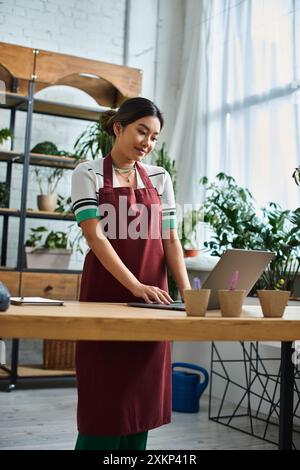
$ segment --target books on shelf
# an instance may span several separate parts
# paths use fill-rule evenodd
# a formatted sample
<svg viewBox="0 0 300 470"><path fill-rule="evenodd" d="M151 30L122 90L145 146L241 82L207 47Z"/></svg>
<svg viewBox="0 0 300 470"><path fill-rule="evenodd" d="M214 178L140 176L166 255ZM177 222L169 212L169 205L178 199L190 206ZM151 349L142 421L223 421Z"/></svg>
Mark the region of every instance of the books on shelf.
<svg viewBox="0 0 300 470"><path fill-rule="evenodd" d="M11 297L10 300L12 305L59 305L63 305L65 301L61 300L57 300L39 297Z"/></svg>

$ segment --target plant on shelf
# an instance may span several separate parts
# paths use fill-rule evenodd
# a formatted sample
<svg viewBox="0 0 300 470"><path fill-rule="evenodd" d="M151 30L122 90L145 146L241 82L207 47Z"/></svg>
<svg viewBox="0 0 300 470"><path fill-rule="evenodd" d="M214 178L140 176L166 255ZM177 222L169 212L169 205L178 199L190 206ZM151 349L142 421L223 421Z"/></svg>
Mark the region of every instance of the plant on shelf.
<svg viewBox="0 0 300 470"><path fill-rule="evenodd" d="M25 243L25 248L27 263L27 267L32 268L48 268L67 269L68 267L71 255L74 250L83 253L83 251L79 237L79 231L76 224L71 224L66 231L60 231L48 230L45 226L41 226L30 229L30 234ZM74 226L76 226L76 233L73 235Z"/></svg>
<svg viewBox="0 0 300 470"><path fill-rule="evenodd" d="M9 128L4 128L0 129L0 150L5 151L9 151L11 147L11 140L13 137L13 135Z"/></svg>
<svg viewBox="0 0 300 470"><path fill-rule="evenodd" d="M57 204L57 196L55 192L59 182L63 176L63 168L56 168L51 170L43 168L35 168L34 171L40 190L40 194L37 198L37 203L39 210L48 211L54 211ZM48 141L39 143L31 149L31 153L47 155L72 157L78 161L80 160L80 156L62 150L58 150L57 146L52 142ZM46 181L46 187L44 185Z"/></svg>
<svg viewBox="0 0 300 470"><path fill-rule="evenodd" d="M94 159L101 157L105 157L110 151L113 145L114 139L105 132L102 127L100 121L98 121L89 125L81 135L79 136L74 145L74 150L77 155L82 159L87 159L90 157Z"/></svg>
<svg viewBox="0 0 300 470"><path fill-rule="evenodd" d="M53 142L49 141L45 141L37 144L31 149L31 153L57 156L68 157L73 158L77 160L80 160L80 156L75 153L68 152L64 150L59 150L57 146Z"/></svg>
<svg viewBox="0 0 300 470"><path fill-rule="evenodd" d="M38 209L44 211L49 211L51 212L55 210L57 203L57 196L55 191L59 182L63 176L63 169L61 168L47 169L49 168L35 168L34 173L41 193L37 197L37 201ZM64 151L59 151L56 145L48 140L43 142L39 143L31 149L31 153L47 155L65 156L67 153Z"/></svg>
<svg viewBox="0 0 300 470"><path fill-rule="evenodd" d="M34 173L41 193L37 197L37 201L38 209L44 211L54 211L56 207L57 203L57 195L55 191L59 182L63 176L63 169L57 168L51 170L47 168L34 168Z"/></svg>
<svg viewBox="0 0 300 470"><path fill-rule="evenodd" d="M235 248L272 251L276 254L268 267L254 287L252 293L257 289L274 289L289 290L293 292L295 280L300 268L300 207L294 211L282 209L278 204L271 202L261 210L256 207L254 199L248 189L239 187L234 178L220 172L211 184L205 176L199 181L206 188L206 196L203 204L204 216L204 221L210 225L214 233L213 237L203 245L210 249L213 256L220 256L228 248Z"/></svg>

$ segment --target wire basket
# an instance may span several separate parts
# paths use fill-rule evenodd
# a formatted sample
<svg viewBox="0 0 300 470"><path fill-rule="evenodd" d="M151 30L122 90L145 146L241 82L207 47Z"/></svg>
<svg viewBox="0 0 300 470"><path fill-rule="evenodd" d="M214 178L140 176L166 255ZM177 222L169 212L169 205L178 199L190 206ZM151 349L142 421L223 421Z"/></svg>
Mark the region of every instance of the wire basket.
<svg viewBox="0 0 300 470"><path fill-rule="evenodd" d="M75 370L75 347L76 343L75 341L53 340L44 340L43 357L43 364L45 369L64 370Z"/></svg>

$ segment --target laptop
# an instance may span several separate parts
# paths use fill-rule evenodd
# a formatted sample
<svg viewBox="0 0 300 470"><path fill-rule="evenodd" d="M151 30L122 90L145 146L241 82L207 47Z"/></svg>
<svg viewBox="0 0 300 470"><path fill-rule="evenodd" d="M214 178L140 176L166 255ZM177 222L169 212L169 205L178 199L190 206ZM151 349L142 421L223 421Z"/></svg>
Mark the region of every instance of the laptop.
<svg viewBox="0 0 300 470"><path fill-rule="evenodd" d="M208 308L210 310L219 308L218 293L218 289L229 289L231 277L234 271L240 271L236 288L245 290L247 295L273 258L275 253L267 251L236 249L228 249L223 254L214 268L203 283L202 288L207 289L211 289L211 293ZM154 303L150 304L139 302L131 302L127 305L148 308L156 308L170 310L186 310L183 302L175 302L168 305Z"/></svg>

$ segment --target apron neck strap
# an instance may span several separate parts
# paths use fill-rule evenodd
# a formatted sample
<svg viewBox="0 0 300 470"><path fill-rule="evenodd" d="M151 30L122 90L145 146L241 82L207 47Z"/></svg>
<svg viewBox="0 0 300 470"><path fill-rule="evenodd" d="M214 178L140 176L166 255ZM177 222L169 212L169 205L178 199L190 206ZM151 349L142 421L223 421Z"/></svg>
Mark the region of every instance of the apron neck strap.
<svg viewBox="0 0 300 470"><path fill-rule="evenodd" d="M136 162L136 167L139 173L144 184L145 188L149 189L153 189L153 185L146 171L142 165L138 162Z"/></svg>
<svg viewBox="0 0 300 470"><path fill-rule="evenodd" d="M104 159L103 169L104 175L104 187L113 187L113 162L110 152ZM136 167L144 184L145 188L149 189L153 189L153 185L146 171L143 167L139 162L136 162Z"/></svg>
<svg viewBox="0 0 300 470"><path fill-rule="evenodd" d="M112 158L110 152L104 159L103 167L104 179L104 187L113 187L113 175L112 170L113 172L112 165Z"/></svg>

